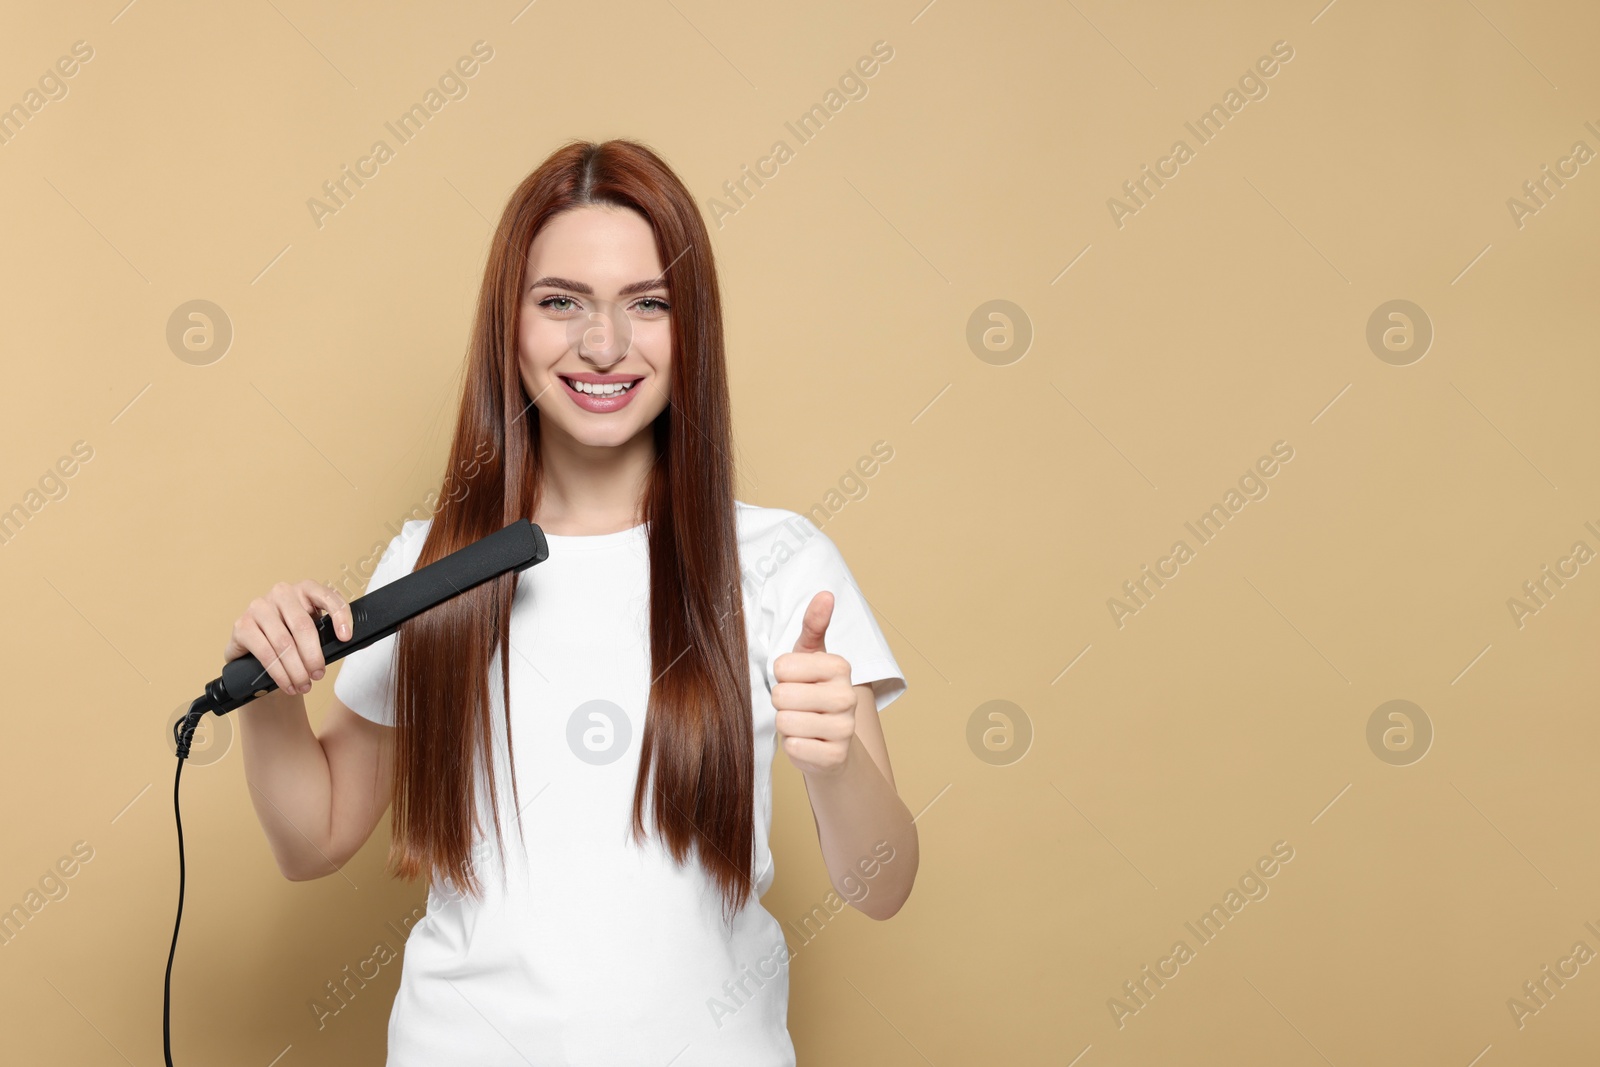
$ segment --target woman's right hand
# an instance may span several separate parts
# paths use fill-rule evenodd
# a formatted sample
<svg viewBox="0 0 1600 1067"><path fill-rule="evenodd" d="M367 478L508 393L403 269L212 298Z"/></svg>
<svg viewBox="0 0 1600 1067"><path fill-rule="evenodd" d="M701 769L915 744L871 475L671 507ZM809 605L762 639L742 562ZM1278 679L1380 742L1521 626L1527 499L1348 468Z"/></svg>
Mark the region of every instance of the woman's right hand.
<svg viewBox="0 0 1600 1067"><path fill-rule="evenodd" d="M224 653L224 664L252 653L262 664L284 694L303 694L310 691L311 683L322 678L326 669L315 624L322 613L332 617L336 636L347 641L353 632L350 608L332 588L310 579L292 584L279 581L265 596L252 600L246 610L233 624L232 634Z"/></svg>

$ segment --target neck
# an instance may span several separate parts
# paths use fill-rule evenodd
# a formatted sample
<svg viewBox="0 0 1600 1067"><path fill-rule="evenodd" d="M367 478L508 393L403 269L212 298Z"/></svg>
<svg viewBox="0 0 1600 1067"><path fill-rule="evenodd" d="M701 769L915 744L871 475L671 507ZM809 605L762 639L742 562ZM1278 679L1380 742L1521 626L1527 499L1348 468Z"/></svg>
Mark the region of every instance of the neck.
<svg viewBox="0 0 1600 1067"><path fill-rule="evenodd" d="M531 520L549 533L560 535L583 535L616 532L642 523L642 499L655 458L654 436L649 426L622 445L602 446L584 444L564 434L550 432L548 422L541 422L541 480L538 503Z"/></svg>

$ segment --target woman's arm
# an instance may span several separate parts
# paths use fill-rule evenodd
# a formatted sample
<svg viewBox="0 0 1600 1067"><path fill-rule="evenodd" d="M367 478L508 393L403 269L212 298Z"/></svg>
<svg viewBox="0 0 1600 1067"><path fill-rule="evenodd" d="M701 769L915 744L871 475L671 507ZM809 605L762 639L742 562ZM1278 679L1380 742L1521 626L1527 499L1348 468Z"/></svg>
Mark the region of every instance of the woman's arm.
<svg viewBox="0 0 1600 1067"><path fill-rule="evenodd" d="M833 887L856 908L874 919L887 919L896 914L910 894L919 864L918 834L910 812L897 793L871 685L855 685L854 733L842 766L832 773L805 773L805 780L823 853ZM840 884L848 877L868 890L857 899Z"/></svg>
<svg viewBox="0 0 1600 1067"><path fill-rule="evenodd" d="M320 739L310 726L303 695L327 672L315 623L318 612L330 615L338 637L349 640L353 626L349 607L333 589L309 580L294 584L277 582L266 596L254 599L235 623L223 656L225 663L252 653L279 687L237 710L250 797L282 874L295 881L325 876L342 866L366 841L389 803L394 751L393 729L364 719L334 697Z"/></svg>
<svg viewBox="0 0 1600 1067"><path fill-rule="evenodd" d="M801 631L793 651L776 657L772 670L778 681L770 691L785 755L804 775L825 861L835 890L861 912L881 921L894 915L909 896L919 863L918 838L911 814L897 794L871 685L850 685L851 665L841 656L826 651L825 640L833 609L833 592L816 593L803 615ZM870 887L858 900L845 880Z"/></svg>
<svg viewBox="0 0 1600 1067"><path fill-rule="evenodd" d="M246 777L254 807L281 872L290 880L303 881L328 875L344 865L369 838L390 802L394 754L394 729L363 718L333 697L319 738L309 724L303 696L278 689L238 709Z"/></svg>

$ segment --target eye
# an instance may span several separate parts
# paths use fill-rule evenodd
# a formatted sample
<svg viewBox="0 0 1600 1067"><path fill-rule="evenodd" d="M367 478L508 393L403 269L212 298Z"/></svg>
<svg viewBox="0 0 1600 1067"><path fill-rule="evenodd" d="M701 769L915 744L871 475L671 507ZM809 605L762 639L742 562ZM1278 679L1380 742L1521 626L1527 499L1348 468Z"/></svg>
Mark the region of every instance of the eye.
<svg viewBox="0 0 1600 1067"><path fill-rule="evenodd" d="M557 295L545 298L537 304L541 307L546 307L559 312L572 310L572 307L553 307L552 302L564 302L569 305L575 305L576 302L570 297L562 295Z"/></svg>
<svg viewBox="0 0 1600 1067"><path fill-rule="evenodd" d="M670 304L661 298L655 297L645 297L635 306L647 311L658 311L665 312L670 310ZM645 304L652 304L656 306L652 308L644 308Z"/></svg>

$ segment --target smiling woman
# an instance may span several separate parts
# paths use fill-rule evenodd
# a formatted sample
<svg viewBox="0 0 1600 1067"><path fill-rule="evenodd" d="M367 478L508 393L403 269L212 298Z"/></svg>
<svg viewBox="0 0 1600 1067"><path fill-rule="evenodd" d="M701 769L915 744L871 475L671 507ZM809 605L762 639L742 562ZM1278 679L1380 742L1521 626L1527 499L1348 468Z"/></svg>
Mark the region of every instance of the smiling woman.
<svg viewBox="0 0 1600 1067"><path fill-rule="evenodd" d="M429 519L406 522L372 572L368 594L522 518L541 526L550 554L540 566L473 587L342 660L321 736L311 734L302 697L323 674L311 613L325 610L347 635L351 607L317 583L278 587L238 621L225 660L249 651L268 664L280 688L239 710L251 796L284 875L298 881L330 874L357 852L392 803L390 866L400 877L430 877L428 913L409 935L389 1024L388 1067L450 1063L631 1065L676 1061L701 1067L793 1066L785 932L760 899L773 883L772 768L778 749L803 776L831 882L860 913L885 920L907 899L917 866L916 826L896 790L877 713L906 690L905 678L840 550L819 530L759 584L742 582L741 562L774 558L798 514L736 499L730 394L716 269L706 227L688 190L659 156L635 141L563 145L520 184L503 210L485 267L447 470L463 470L465 483ZM851 894L861 857L880 845L893 851L869 895ZM732 1012L727 997L755 968L763 993ZM484 441L495 447L481 463L463 466ZM311 841L298 827L328 827Z"/></svg>

